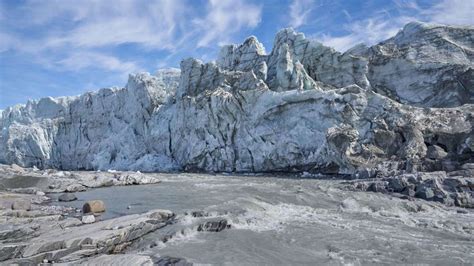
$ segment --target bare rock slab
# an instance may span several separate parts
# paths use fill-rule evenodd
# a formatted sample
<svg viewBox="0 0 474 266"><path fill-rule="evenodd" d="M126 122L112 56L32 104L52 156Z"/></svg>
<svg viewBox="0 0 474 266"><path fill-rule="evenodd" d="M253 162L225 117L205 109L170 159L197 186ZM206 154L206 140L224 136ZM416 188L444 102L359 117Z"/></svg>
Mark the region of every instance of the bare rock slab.
<svg viewBox="0 0 474 266"><path fill-rule="evenodd" d="M129 243L147 234L165 226L169 219L173 219L174 215L171 211L163 210L154 210L141 214L137 214L125 216L113 219L80 226L69 227L66 231L59 226L52 227L50 231L30 240L27 246L21 246L21 251L16 253L15 258L5 262L10 263L40 263L44 260L59 262L73 261L98 254L121 252L124 247ZM15 248L10 245L4 247L4 249L13 250L19 249L20 247Z"/></svg>

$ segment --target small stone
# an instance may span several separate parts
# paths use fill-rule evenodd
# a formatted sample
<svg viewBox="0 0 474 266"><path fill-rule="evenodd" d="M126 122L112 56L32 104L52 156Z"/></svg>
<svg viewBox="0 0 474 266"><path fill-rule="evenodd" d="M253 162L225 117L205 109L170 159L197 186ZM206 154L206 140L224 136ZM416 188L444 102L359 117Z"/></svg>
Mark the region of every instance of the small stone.
<svg viewBox="0 0 474 266"><path fill-rule="evenodd" d="M45 196L45 193L41 191L37 191L36 194L38 196Z"/></svg>
<svg viewBox="0 0 474 266"><path fill-rule="evenodd" d="M415 196L415 192L413 188L409 187L405 187L401 192L401 193L410 197L414 197Z"/></svg>
<svg viewBox="0 0 474 266"><path fill-rule="evenodd" d="M194 217L203 217L207 215L203 212L205 211L194 211L190 214Z"/></svg>
<svg viewBox="0 0 474 266"><path fill-rule="evenodd" d="M436 145L432 145L434 146L429 146L427 150L427 157L431 159L441 159L445 158L448 154L444 149Z"/></svg>
<svg viewBox="0 0 474 266"><path fill-rule="evenodd" d="M366 179L375 178L377 174L376 171L375 171L371 169L361 169L357 171L357 173L353 176L357 179Z"/></svg>
<svg viewBox="0 0 474 266"><path fill-rule="evenodd" d="M367 191L374 192L380 192L382 193L387 192L386 188L383 184L378 182L373 182L375 183L370 184L368 188L367 187Z"/></svg>
<svg viewBox="0 0 474 266"><path fill-rule="evenodd" d="M12 207L11 205L12 210L24 210L28 211L31 210L31 203L28 201L24 200L20 200L12 203Z"/></svg>
<svg viewBox="0 0 474 266"><path fill-rule="evenodd" d="M87 224L94 223L96 221L94 215L86 215L82 216L82 220L81 218L82 223Z"/></svg>
<svg viewBox="0 0 474 266"><path fill-rule="evenodd" d="M397 178L392 178L388 181L389 183L389 187L395 192L402 192L405 188L407 186L407 182L401 177L395 177Z"/></svg>
<svg viewBox="0 0 474 266"><path fill-rule="evenodd" d="M415 196L419 198L421 198L427 200L432 199L434 197L434 193L432 189L427 187L425 188L420 189L422 190L416 191Z"/></svg>
<svg viewBox="0 0 474 266"><path fill-rule="evenodd" d="M86 189L83 185L79 184L73 184L68 186L67 186L65 191L68 192L76 192L85 191Z"/></svg>
<svg viewBox="0 0 474 266"><path fill-rule="evenodd" d="M127 209L131 209L132 207L133 206L129 205L128 204Z"/></svg>
<svg viewBox="0 0 474 266"><path fill-rule="evenodd" d="M83 213L96 213L105 212L105 205L103 201L99 200L94 200L86 202L83 206Z"/></svg>
<svg viewBox="0 0 474 266"><path fill-rule="evenodd" d="M61 194L58 198L58 202L59 201L67 202L76 200L78 198L74 195L76 194L70 193L65 193Z"/></svg>
<svg viewBox="0 0 474 266"><path fill-rule="evenodd" d="M461 168L461 169L466 170L470 169L474 169L474 163L466 163L462 165Z"/></svg>

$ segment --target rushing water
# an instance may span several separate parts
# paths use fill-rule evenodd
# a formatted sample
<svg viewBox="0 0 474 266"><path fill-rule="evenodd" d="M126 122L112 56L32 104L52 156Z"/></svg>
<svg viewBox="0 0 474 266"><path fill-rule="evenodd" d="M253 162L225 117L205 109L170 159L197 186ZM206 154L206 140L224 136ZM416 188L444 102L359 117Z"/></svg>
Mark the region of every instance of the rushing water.
<svg viewBox="0 0 474 266"><path fill-rule="evenodd" d="M163 175L161 184L154 185L102 188L76 194L80 200L66 204L80 207L85 200L102 199L108 208L102 219L126 214L143 212L152 209L169 209L177 214L177 222L148 235L130 247L127 252L185 258L190 262L206 264L258 265L321 264L401 264L424 263L446 265L474 263L474 211L448 208L438 204L419 200L411 201L381 194L365 192L353 192L341 189L343 181L287 178L188 174ZM227 219L232 227L220 232L197 232L197 226L206 220ZM209 213L209 217L192 217L190 211L202 211ZM171 239L165 243L160 240L171 234Z"/></svg>

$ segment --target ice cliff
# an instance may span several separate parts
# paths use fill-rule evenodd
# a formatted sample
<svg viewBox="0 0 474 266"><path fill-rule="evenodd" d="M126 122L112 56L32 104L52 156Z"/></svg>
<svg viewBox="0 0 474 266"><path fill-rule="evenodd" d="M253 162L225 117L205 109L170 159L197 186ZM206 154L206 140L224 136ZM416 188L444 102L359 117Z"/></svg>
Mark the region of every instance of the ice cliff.
<svg viewBox="0 0 474 266"><path fill-rule="evenodd" d="M376 171L453 170L474 159L474 28L431 25L416 22L407 24L396 36L372 47L358 45L343 54L290 29L284 29L277 34L272 51L268 54L255 37L250 37L242 44L223 47L216 62L204 63L193 58L181 61L181 70L173 69L162 70L154 75L143 73L130 75L126 88L103 89L76 97L46 98L7 108L1 113L0 162L45 168L78 169L105 169L155 171L168 171L172 170L257 172L266 171L307 171L371 175Z"/></svg>

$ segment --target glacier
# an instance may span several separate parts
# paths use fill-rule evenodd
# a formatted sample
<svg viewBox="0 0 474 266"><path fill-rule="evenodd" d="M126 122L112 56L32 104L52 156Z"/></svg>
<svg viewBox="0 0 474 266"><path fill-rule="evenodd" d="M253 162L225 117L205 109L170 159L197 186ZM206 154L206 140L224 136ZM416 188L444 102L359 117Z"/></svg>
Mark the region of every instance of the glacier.
<svg viewBox="0 0 474 266"><path fill-rule="evenodd" d="M217 60L207 63L191 58L182 61L179 69L163 69L152 75L148 73L131 74L125 88L107 88L73 97L45 98L6 108L0 114L0 163L32 167L71 170L136 170L150 172L161 171L250 172L315 172L329 174L345 174L369 177L379 173L389 174L404 171L455 171L474 161L474 28L438 25L413 22L406 25L396 36L370 47L360 44L342 54L291 29L284 29L277 33L271 53L267 53L255 36L250 37L241 44L222 47Z"/></svg>

